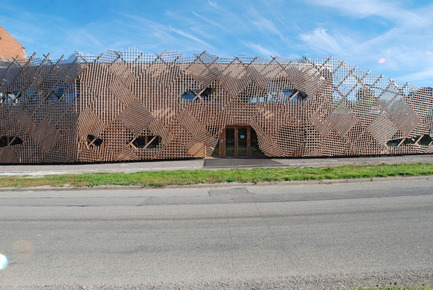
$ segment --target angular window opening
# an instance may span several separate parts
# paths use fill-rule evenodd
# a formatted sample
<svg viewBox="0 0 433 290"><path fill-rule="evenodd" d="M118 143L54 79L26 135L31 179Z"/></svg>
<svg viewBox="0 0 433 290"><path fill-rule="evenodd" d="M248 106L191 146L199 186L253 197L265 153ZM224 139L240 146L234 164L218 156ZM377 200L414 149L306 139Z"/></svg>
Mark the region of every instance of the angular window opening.
<svg viewBox="0 0 433 290"><path fill-rule="evenodd" d="M394 139L387 141L386 145L390 147L399 147L409 145L417 145L428 146L433 144L433 140L431 136L427 134L423 134L425 135L410 137Z"/></svg>
<svg viewBox="0 0 433 290"><path fill-rule="evenodd" d="M266 91L267 89L266 97L262 98L258 98L258 102L279 103L294 103L301 102L308 98L308 94L296 88L286 80L275 80L266 84Z"/></svg>
<svg viewBox="0 0 433 290"><path fill-rule="evenodd" d="M423 135L421 139L419 140L418 144L422 145L427 146L431 144L433 140L430 135Z"/></svg>
<svg viewBox="0 0 433 290"><path fill-rule="evenodd" d="M181 100L185 102L202 101L210 101L212 98L215 92L215 88L212 88L208 87L202 90L194 89L183 92L181 96Z"/></svg>
<svg viewBox="0 0 433 290"><path fill-rule="evenodd" d="M79 81L77 79L74 83L67 85L69 84L63 84L63 85L56 88L55 92L56 94L59 98L56 102L61 102L66 104L70 104L76 102L77 104L79 103L80 85ZM56 101L55 98L54 101Z"/></svg>
<svg viewBox="0 0 433 290"><path fill-rule="evenodd" d="M2 136L0 139L0 147L12 146L22 144L23 142L24 141L20 138L16 136Z"/></svg>
<svg viewBox="0 0 433 290"><path fill-rule="evenodd" d="M99 147L103 142L104 141L100 138L93 135L88 135L87 138L87 146L89 149L95 147Z"/></svg>
<svg viewBox="0 0 433 290"><path fill-rule="evenodd" d="M146 139L146 137L144 136L140 136L132 140L132 145L137 148L142 148L147 144Z"/></svg>
<svg viewBox="0 0 433 290"><path fill-rule="evenodd" d="M146 136L139 136L135 138L130 141L131 146L132 146L139 149L149 149L156 148L160 145L162 141L162 137L158 136L148 135L144 135Z"/></svg>
<svg viewBox="0 0 433 290"><path fill-rule="evenodd" d="M186 102L192 102L196 97L196 93L194 93L194 92L190 90L190 91L185 92L181 95L181 99Z"/></svg>
<svg viewBox="0 0 433 290"><path fill-rule="evenodd" d="M305 92L295 88L291 85L284 81L274 81L267 84L265 90L262 89L261 86L254 83L249 84L239 95L240 101L246 103L286 103L284 104L293 103L298 103L302 102L308 98L308 94Z"/></svg>
<svg viewBox="0 0 433 290"><path fill-rule="evenodd" d="M215 90L216 89L212 88L209 87L205 89L200 95L200 96L203 100L207 100L211 99L215 91Z"/></svg>
<svg viewBox="0 0 433 290"><path fill-rule="evenodd" d="M399 146L399 145L402 141L402 139L395 139L387 141L387 145L386 143L387 146L395 147Z"/></svg>
<svg viewBox="0 0 433 290"><path fill-rule="evenodd" d="M45 96L44 101L51 104L56 103L62 102L63 103L71 103L75 101L78 97L79 96L80 86L79 81L75 81L74 83L65 83L59 84L54 88L51 90L49 94Z"/></svg>
<svg viewBox="0 0 433 290"><path fill-rule="evenodd" d="M403 145L407 145L414 144L416 143L416 139L414 138L405 138L403 144Z"/></svg>
<svg viewBox="0 0 433 290"><path fill-rule="evenodd" d="M20 92L16 91L12 92L0 93L0 103L9 105L18 103L18 101L21 95Z"/></svg>
<svg viewBox="0 0 433 290"><path fill-rule="evenodd" d="M57 90L52 90L49 95L45 98L45 101L49 103L55 103L59 101L62 95L63 91L63 89L59 89Z"/></svg>
<svg viewBox="0 0 433 290"><path fill-rule="evenodd" d="M159 136L148 136L148 139L151 139L148 144L147 148L155 148L160 145L161 141L162 138Z"/></svg>
<svg viewBox="0 0 433 290"><path fill-rule="evenodd" d="M308 98L308 94L303 91L295 89L283 89L279 94L280 100L284 102L301 102Z"/></svg>

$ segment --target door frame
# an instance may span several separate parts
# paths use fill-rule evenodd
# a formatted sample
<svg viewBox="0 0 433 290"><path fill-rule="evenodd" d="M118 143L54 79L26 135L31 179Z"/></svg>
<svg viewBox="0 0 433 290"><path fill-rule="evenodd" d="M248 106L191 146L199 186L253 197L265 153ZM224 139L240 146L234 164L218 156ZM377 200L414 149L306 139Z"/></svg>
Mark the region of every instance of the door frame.
<svg viewBox="0 0 433 290"><path fill-rule="evenodd" d="M249 157L251 156L251 130L252 130L251 126L231 125L225 127L222 132L219 139L219 157L222 158L227 158L226 149L226 129L234 129L234 156L230 156L228 157L238 158L239 156L239 129L244 128L247 130L246 137L246 155L242 155L242 156Z"/></svg>

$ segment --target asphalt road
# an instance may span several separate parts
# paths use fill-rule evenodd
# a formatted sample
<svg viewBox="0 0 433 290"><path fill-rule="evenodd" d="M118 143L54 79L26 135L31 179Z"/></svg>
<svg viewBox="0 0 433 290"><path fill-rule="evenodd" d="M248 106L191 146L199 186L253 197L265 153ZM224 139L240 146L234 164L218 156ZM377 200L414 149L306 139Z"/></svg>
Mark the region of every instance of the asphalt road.
<svg viewBox="0 0 433 290"><path fill-rule="evenodd" d="M375 182L325 185L301 185L159 189L131 190L100 190L26 191L0 192L0 252L8 258L8 265L0 271L0 289L71 289L178 288L306 288L334 288L338 287L388 285L393 282L402 285L419 286L425 283L433 286L433 181L424 180L394 182Z"/></svg>

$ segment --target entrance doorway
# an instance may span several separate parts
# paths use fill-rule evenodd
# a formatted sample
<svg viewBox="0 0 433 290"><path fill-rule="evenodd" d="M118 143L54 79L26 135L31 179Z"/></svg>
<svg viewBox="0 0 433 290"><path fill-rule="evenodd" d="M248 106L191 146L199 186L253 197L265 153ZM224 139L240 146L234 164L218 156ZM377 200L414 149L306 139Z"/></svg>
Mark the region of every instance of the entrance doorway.
<svg viewBox="0 0 433 290"><path fill-rule="evenodd" d="M227 126L223 131L219 139L219 142L214 152L213 156L223 158L235 158L263 156L263 153L259 149L257 136L254 130L249 126Z"/></svg>

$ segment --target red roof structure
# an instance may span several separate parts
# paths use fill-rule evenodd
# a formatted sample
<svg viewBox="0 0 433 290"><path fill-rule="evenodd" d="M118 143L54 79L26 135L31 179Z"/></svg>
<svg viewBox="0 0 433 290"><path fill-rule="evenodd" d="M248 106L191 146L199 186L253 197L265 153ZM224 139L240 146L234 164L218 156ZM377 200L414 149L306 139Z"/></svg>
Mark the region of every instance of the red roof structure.
<svg viewBox="0 0 433 290"><path fill-rule="evenodd" d="M12 61L14 57L15 58L26 58L27 56L24 47L12 36L1 26L0 27L0 60Z"/></svg>

